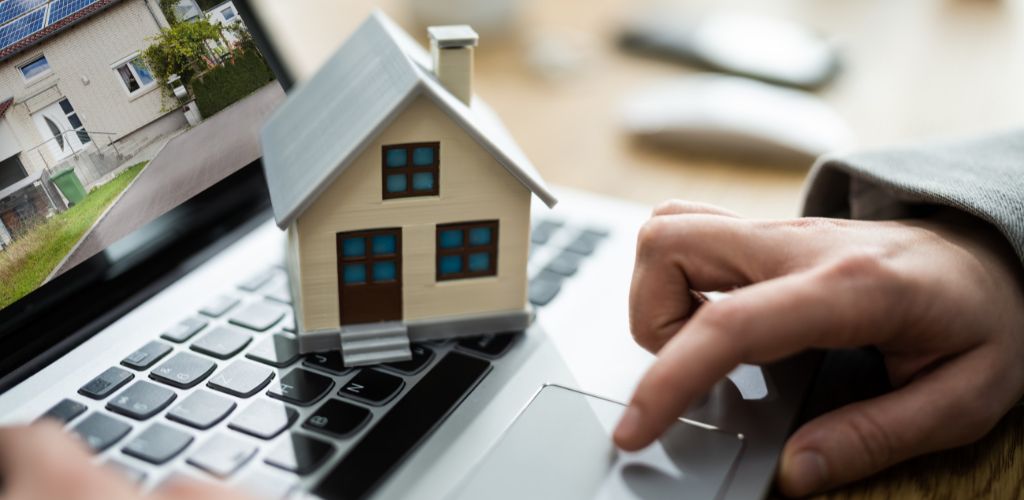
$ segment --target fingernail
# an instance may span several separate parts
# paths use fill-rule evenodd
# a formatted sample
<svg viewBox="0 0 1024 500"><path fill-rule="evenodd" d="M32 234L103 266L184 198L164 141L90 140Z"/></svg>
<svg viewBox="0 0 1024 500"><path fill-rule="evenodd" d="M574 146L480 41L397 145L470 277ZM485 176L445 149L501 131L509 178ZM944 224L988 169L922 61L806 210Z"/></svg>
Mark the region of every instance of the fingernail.
<svg viewBox="0 0 1024 500"><path fill-rule="evenodd" d="M621 441L623 438L628 439L633 437L639 433L642 419L642 415L639 409L634 406L628 406L618 424L614 434L617 440Z"/></svg>
<svg viewBox="0 0 1024 500"><path fill-rule="evenodd" d="M790 486L791 493L800 496L815 492L824 486L827 481L827 467L824 459L820 453L813 451L804 451L798 453L790 462L783 472Z"/></svg>

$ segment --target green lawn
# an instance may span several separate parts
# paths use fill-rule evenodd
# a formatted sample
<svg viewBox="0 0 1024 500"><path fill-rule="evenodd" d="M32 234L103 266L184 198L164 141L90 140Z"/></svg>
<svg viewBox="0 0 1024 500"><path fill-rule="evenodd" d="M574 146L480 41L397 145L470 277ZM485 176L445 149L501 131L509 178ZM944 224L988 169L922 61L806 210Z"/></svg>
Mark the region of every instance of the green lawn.
<svg viewBox="0 0 1024 500"><path fill-rule="evenodd" d="M93 189L81 203L41 223L0 253L0 298L0 309L6 307L37 288L71 250L104 211L120 194L145 166L147 162L141 162L125 170L108 183Z"/></svg>

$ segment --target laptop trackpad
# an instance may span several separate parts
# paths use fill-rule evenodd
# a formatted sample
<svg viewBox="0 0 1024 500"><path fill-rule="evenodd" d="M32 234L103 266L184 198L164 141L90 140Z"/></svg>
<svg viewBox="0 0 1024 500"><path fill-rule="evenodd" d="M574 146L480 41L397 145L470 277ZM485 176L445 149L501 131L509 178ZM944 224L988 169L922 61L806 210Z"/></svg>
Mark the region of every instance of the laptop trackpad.
<svg viewBox="0 0 1024 500"><path fill-rule="evenodd" d="M546 386L535 398L451 496L455 499L617 499L621 498L640 499L707 499L719 496L743 444L740 436L686 422L680 421L656 443L639 452L629 453L618 450L611 441L612 432L625 407L620 404L557 386Z"/></svg>

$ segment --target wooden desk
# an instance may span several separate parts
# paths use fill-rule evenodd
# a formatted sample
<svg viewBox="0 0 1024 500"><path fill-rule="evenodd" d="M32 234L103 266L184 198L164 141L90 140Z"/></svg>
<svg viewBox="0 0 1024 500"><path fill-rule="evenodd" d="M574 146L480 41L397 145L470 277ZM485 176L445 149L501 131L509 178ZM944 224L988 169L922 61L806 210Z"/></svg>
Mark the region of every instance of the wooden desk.
<svg viewBox="0 0 1024 500"><path fill-rule="evenodd" d="M785 217L797 215L806 164L783 168L691 159L638 146L622 133L617 120L621 98L642 85L689 71L683 67L624 54L615 48L615 36L623 20L653 2L630 0L524 0L512 35L500 38L483 33L477 53L475 90L496 109L548 182L586 189L650 204L673 197L716 203L751 217ZM966 135L1019 125L1024 112L1024 7L1013 0L827 0L687 0L677 6L687 12L734 8L798 19L836 38L843 52L845 71L822 94L846 119L864 148L935 138ZM828 496L838 498L932 498L1003 497L1019 495L1024 485L1024 409L1017 407L987 439L972 446L915 460ZM269 25L279 39L289 39L284 55L297 75L310 76L374 5L364 0L256 0L279 21ZM545 78L529 64L529 48L543 39L575 48L581 60L578 70L556 79ZM425 29L408 16L407 3L434 0L389 0L376 3L425 43Z"/></svg>

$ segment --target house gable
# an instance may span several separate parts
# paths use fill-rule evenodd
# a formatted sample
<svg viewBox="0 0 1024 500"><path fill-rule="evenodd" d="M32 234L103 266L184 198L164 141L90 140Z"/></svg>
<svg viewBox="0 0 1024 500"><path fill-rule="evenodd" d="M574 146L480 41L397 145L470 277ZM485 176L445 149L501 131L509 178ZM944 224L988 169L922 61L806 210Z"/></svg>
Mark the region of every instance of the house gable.
<svg viewBox="0 0 1024 500"><path fill-rule="evenodd" d="M407 321L437 317L522 309L525 304L530 201L531 191L429 96L419 95L379 134L372 138L344 172L327 185L297 219L294 226L298 240L303 326L308 331L336 328L339 320L337 264L335 233L339 232L388 227L403 227L403 319ZM497 276L437 282L435 262L436 225L480 220L499 220ZM439 193L435 196L383 199L382 148L388 145L439 141Z"/></svg>

